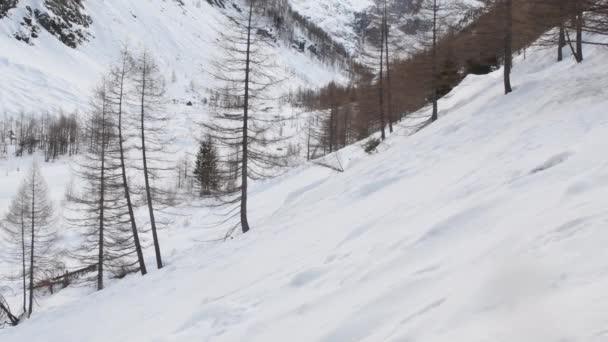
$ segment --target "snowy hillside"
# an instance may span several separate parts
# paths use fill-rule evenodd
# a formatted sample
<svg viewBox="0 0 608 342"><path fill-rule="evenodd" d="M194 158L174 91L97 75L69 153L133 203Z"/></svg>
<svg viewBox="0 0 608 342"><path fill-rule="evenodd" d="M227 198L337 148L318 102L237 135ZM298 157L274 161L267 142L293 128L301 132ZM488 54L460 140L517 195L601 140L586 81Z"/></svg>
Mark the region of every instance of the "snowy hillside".
<svg viewBox="0 0 608 342"><path fill-rule="evenodd" d="M349 52L353 53L357 50L362 27L358 27L358 20L374 3L370 0L333 0L329 1L325 0L290 0L293 9L310 20L329 34L338 42L344 46Z"/></svg>
<svg viewBox="0 0 608 342"><path fill-rule="evenodd" d="M288 0L294 10L329 34L335 41L344 46L351 55L365 63L365 56L378 49L380 39L379 34L379 13L382 2L371 0ZM415 1L400 0L388 2L389 24L391 28L389 44L393 58L408 58L423 46L426 37L431 34L432 16L429 10L431 3L425 0ZM438 31L439 36L448 32L447 27L463 27L467 22L465 18L471 19L468 11L457 11L458 8L467 8L473 12L477 9L485 6L484 1L470 0L442 0L437 2L441 12L441 21Z"/></svg>
<svg viewBox="0 0 608 342"><path fill-rule="evenodd" d="M71 111L88 107L91 91L101 75L116 58L122 46L129 45L133 50L147 48L156 55L168 81L169 93L173 98L181 102L196 100L210 83L209 71L212 52L216 49L216 39L226 21L225 14L238 9L229 5L224 9L207 1L195 0L173 1L125 1L121 0L89 1L65 14L66 18L80 18L86 26L70 23L71 30L61 29L62 19L45 24L43 15L35 16L29 13L38 10L52 18L62 18L51 10L56 1L20 0L6 11L6 16L0 15L0 73L2 77L0 84L0 111L14 114L20 112ZM307 50L301 52L280 40L273 48L279 65L285 70L285 75L290 77L290 86L315 86L325 84L333 79L344 80L340 71L323 64ZM58 26L62 35L52 30ZM238 0L233 3L238 7Z"/></svg>
<svg viewBox="0 0 608 342"><path fill-rule="evenodd" d="M368 156L356 145L337 153L346 169L343 174L309 163L275 180L256 184L250 196L252 232L224 243L205 242L218 234L203 227L210 221L207 210L197 209L163 234L168 249L168 267L145 276L132 275L95 294L91 288L69 288L40 301L39 312L19 327L0 330L0 341L317 341L332 342L355 341L441 341L596 342L608 340L608 259L604 258L608 239L608 216L604 199L608 196L608 116L608 72L604 66L608 51L589 47L584 63L576 65L572 59L555 64L553 50L529 51L525 60L520 56L515 61L513 94L503 95L501 71L484 76L470 76L440 103L440 120L418 133L406 138L404 126L385 142L377 155Z"/></svg>

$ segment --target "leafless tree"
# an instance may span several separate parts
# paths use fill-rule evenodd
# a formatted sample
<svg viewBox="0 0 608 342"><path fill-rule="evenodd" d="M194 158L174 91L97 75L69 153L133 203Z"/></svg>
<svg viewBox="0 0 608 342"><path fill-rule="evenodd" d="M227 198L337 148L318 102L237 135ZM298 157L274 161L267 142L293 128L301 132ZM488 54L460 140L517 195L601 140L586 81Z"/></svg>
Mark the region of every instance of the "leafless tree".
<svg viewBox="0 0 608 342"><path fill-rule="evenodd" d="M163 267L160 244L157 229L157 220L155 216L156 206L163 204L163 196L167 193L154 184L153 180L161 179L161 173L168 170L162 156L167 153L167 148L170 144L171 138L167 131L169 119L164 107L165 100L165 82L155 60L149 51L145 50L136 58L133 80L137 102L138 114L135 121L139 137L139 144L135 146L141 151L141 159L142 163L141 170L144 180L145 199L148 209L149 219L153 240L157 265L159 269Z"/></svg>
<svg viewBox="0 0 608 342"><path fill-rule="evenodd" d="M23 189L27 189L24 197L29 204L27 219L30 229L29 254L29 294L28 317L32 314L33 310L35 275L40 274L47 270L49 265L52 260L50 253L56 238L56 232L52 226L52 206L48 196L47 186L41 174L38 164L35 161L25 181Z"/></svg>
<svg viewBox="0 0 608 342"><path fill-rule="evenodd" d="M391 16L389 15L388 4L387 0L383 0L382 7L383 5L383 21L383 32L385 52L386 78L387 107L387 114L389 126L389 133L393 133L393 122L396 120L393 107L392 100L391 72L390 65L391 64L390 43L391 26L390 21Z"/></svg>
<svg viewBox="0 0 608 342"><path fill-rule="evenodd" d="M230 230L229 234L238 227L245 233L250 230L247 212L248 204L248 180L262 179L272 176L276 169L285 166L286 149L280 146L287 138L277 138L275 132L279 123L286 119L278 116L273 116L269 113L278 99L269 95L272 88L281 81L273 75L277 69L267 47L274 42L269 36L263 22L256 20L264 10L267 1L261 0L247 0L247 8L229 17L229 26L220 32L219 53L212 75L223 86L210 90L214 112L214 121L202 124L217 144L220 156L228 167L223 168L225 184L230 184L234 173L230 172L230 165L234 165L238 183L233 186L225 185L224 191L220 191L222 203L228 207L226 215L228 220L238 218L237 222Z"/></svg>
<svg viewBox="0 0 608 342"><path fill-rule="evenodd" d="M451 19L455 11L453 3L443 0L424 0L421 4L419 16L424 24L418 33L418 40L416 49L418 53L425 56L425 63L419 66L429 73L428 78L430 87L430 100L432 107L432 111L430 121L436 121L438 118L438 100L440 96L439 88L441 87L440 74L441 65L440 50L440 45L442 37L448 33L455 24Z"/></svg>
<svg viewBox="0 0 608 342"><path fill-rule="evenodd" d="M386 137L386 126L388 122L392 132L392 124L387 116L386 99L386 91L385 72L387 59L385 59L387 45L385 42L387 32L385 4L383 0L376 0L374 8L370 13L372 22L371 26L366 33L360 58L361 62L376 76L369 80L369 86L373 87L377 93L376 101L377 105L374 111L376 115L370 116L373 122L372 125L378 125L383 141ZM335 101L336 96L331 96Z"/></svg>
<svg viewBox="0 0 608 342"><path fill-rule="evenodd" d="M26 218L29 212L29 204L24 195L28 189L24 188L25 184L21 184L17 195L13 200L4 220L2 227L5 238L5 242L3 246L7 259L13 264L20 263L21 267L18 274L8 276L9 280L22 281L22 288L23 312L27 312L27 255L29 248L29 236L28 231L29 227L27 223Z"/></svg>
<svg viewBox="0 0 608 342"><path fill-rule="evenodd" d="M108 79L108 88L107 95L110 114L115 117L119 152L119 160L126 204L128 211L132 234L141 274L145 275L147 271L144 259L136 221L134 213L134 205L131 196L131 192L127 172L127 160L130 149L127 140L131 137L125 123L126 111L128 104L129 87L128 82L135 71L134 66L133 59L126 48L121 51L121 55L118 62L110 71Z"/></svg>
<svg viewBox="0 0 608 342"><path fill-rule="evenodd" d="M105 79L94 95L93 109L87 118L84 133L88 148L76 170L82 184L80 193L76 195L68 213L67 221L82 232L82 242L79 249L75 254L85 266L96 265L97 270L95 278L98 290L103 290L105 273L107 270L113 275L119 277L131 272L139 271L129 214L124 195L124 187L121 170L119 140L117 134L117 124L111 112L111 104L108 93L108 83Z"/></svg>
<svg viewBox="0 0 608 342"><path fill-rule="evenodd" d="M52 206L48 197L48 192L46 184L41 174L39 166L35 162L22 183L12 203L8 214L5 219L4 230L8 238L10 252L15 264L21 264L20 273L15 277L23 282L23 307L29 318L33 311L35 282L43 279L50 274L57 264L53 257L53 249L56 237L56 232L53 226L53 213ZM26 291L29 295L26 300Z"/></svg>

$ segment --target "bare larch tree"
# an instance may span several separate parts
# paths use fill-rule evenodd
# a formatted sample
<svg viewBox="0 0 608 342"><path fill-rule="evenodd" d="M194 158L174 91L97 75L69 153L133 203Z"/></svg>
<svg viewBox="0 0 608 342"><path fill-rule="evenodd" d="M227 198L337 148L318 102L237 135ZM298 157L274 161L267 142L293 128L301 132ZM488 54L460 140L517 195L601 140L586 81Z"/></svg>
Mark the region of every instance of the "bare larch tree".
<svg viewBox="0 0 608 342"><path fill-rule="evenodd" d="M163 191L153 183L153 179L158 179L161 173L168 170L162 159L171 140L167 131L169 118L164 110L165 96L165 81L155 60L149 51L145 50L136 58L133 79L135 89L134 93L137 98L138 114L135 121L139 136L139 143L136 147L141 151L141 159L142 163L141 170L144 180L145 199L147 206L157 265L159 269L163 267L160 244L158 236L157 221L155 214L155 206L162 204Z"/></svg>
<svg viewBox="0 0 608 342"><path fill-rule="evenodd" d="M82 192L74 196L74 202L66 220L82 232L82 242L76 256L85 266L96 265L97 269L95 279L98 291L103 289L106 269L112 275L119 277L129 273L138 271L138 263L129 213L125 200L120 158L120 151L117 134L117 125L111 112L111 104L108 94L108 83L105 79L96 91L93 102L93 109L86 119L84 137L88 147L83 159L79 164L76 171L82 183Z"/></svg>
<svg viewBox="0 0 608 342"><path fill-rule="evenodd" d="M14 277L22 281L23 291L23 308L29 318L33 311L35 286L37 282L49 276L54 269L58 266L53 257L53 249L56 237L56 232L53 226L53 212L51 203L48 197L48 190L38 165L35 161L31 169L26 176L13 200L4 222L4 231L8 238L8 244L9 254L15 264L20 264L20 273Z"/></svg>
<svg viewBox="0 0 608 342"><path fill-rule="evenodd" d="M107 95L109 108L109 112L115 116L116 122L120 166L125 198L136 252L138 258L139 268L142 275L146 275L147 271L144 259L136 221L134 213L134 205L131 196L131 190L129 184L127 172L127 160L130 149L127 144L127 140L130 136L129 131L126 127L126 107L128 109L129 81L134 71L134 64L133 59L126 49L122 49L118 63L111 68L108 80L108 88Z"/></svg>
<svg viewBox="0 0 608 342"><path fill-rule="evenodd" d="M276 146L286 141L285 137L276 138L279 124L286 119L277 114L273 116L271 110L280 96L272 96L272 90L280 81L275 75L277 68L267 46L273 44L272 36L267 35L268 29L261 17L268 0L248 0L246 9L229 16L229 26L219 33L219 54L214 65L213 76L223 86L210 90L214 117L212 122L202 123L217 145L220 155L225 162L231 163L240 182L233 186L224 187L224 191L220 191L222 203L228 206L226 220L238 217L238 222L230 229L228 235L240 226L242 232L247 233L250 229L248 217L248 198L249 180L263 179L272 176L276 169L285 166L286 149ZM227 178L234 172L225 171Z"/></svg>
<svg viewBox="0 0 608 342"><path fill-rule="evenodd" d="M29 241L27 232L29 228L26 221L26 217L29 212L29 203L24 196L27 190L25 184L21 184L17 194L13 199L2 225L5 241L3 245L5 256L12 264L20 263L21 265L18 273L8 275L8 280L19 281L22 283L22 306L23 312L27 312L27 255L29 247Z"/></svg>

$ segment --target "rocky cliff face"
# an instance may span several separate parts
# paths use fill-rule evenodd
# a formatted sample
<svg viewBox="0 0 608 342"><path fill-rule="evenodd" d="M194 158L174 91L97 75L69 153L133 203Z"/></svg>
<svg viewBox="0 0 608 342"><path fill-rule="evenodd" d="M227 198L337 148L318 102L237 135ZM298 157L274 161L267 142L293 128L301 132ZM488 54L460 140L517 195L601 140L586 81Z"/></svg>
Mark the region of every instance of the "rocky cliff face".
<svg viewBox="0 0 608 342"><path fill-rule="evenodd" d="M0 19L8 17L19 23L19 27L12 33L16 39L24 42L33 45L43 29L54 36L67 46L74 48L86 41L90 38L89 27L92 23L92 18L86 12L81 0L47 0L37 3L27 1L9 0L4 0L0 6Z"/></svg>
<svg viewBox="0 0 608 342"><path fill-rule="evenodd" d="M16 7L17 3L18 0L2 0L4 1L0 2L0 19L6 16L9 10L10 10Z"/></svg>

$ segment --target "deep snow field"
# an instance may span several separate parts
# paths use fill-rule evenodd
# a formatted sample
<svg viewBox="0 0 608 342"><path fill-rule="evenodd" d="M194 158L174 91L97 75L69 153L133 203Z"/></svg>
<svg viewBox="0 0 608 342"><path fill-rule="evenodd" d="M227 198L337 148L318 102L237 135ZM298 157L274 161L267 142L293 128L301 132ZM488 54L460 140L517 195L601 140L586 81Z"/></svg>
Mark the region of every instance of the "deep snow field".
<svg viewBox="0 0 608 342"><path fill-rule="evenodd" d="M15 328L0 330L1 342L152 341L308 341L527 342L608 342L608 213L605 200L608 196L608 71L605 66L608 50L598 47L586 47L586 60L578 66L571 58L556 64L554 50L534 50L515 59L513 94L503 96L502 70L483 76L471 76L440 102L440 120L412 136L405 135L407 122L370 157L353 145L337 153L345 168L344 174L313 164L305 164L278 178L254 184L250 198L252 232L225 242L207 242L221 235L221 229L205 229L205 224L214 221L207 210L183 208L185 214L160 235L167 266L144 277L134 275L112 283L100 293L86 287L68 288L51 297L41 298L34 317Z"/></svg>

